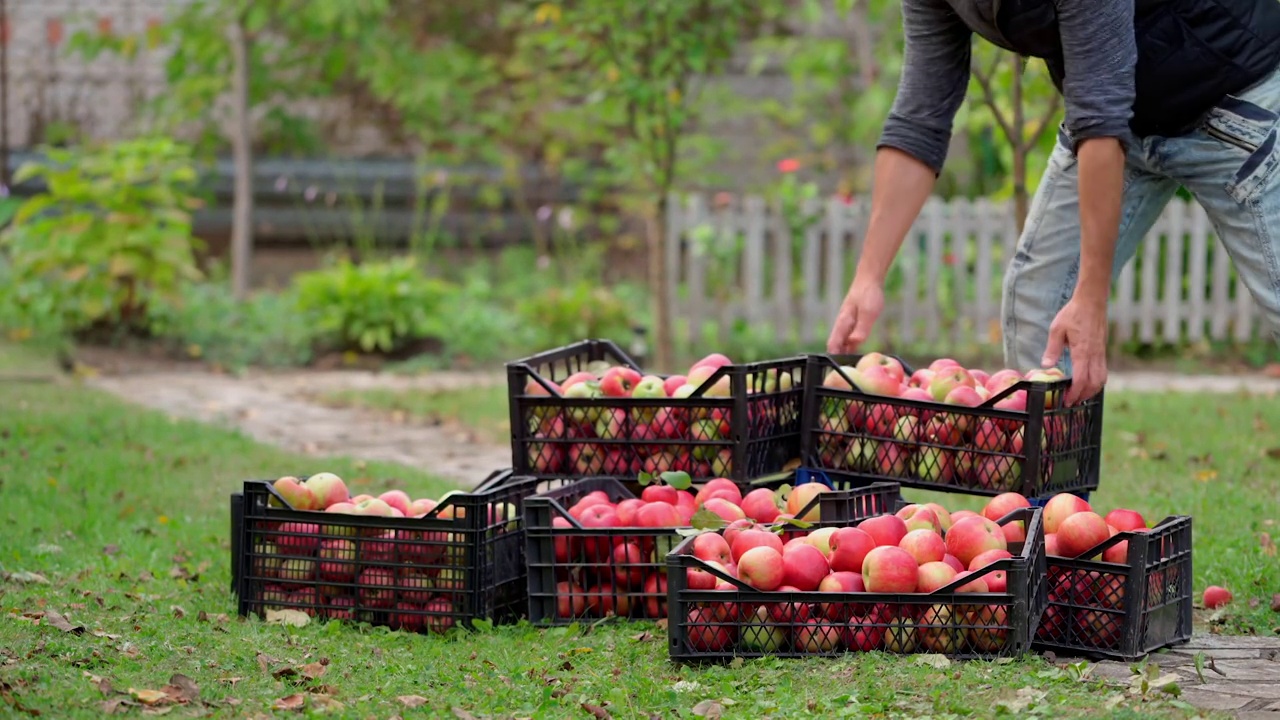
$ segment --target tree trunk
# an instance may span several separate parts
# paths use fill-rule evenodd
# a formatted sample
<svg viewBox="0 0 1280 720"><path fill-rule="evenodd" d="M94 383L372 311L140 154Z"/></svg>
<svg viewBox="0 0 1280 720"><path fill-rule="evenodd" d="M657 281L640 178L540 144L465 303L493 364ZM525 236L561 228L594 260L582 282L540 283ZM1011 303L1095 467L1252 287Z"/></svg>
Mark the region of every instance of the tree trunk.
<svg viewBox="0 0 1280 720"><path fill-rule="evenodd" d="M1026 138L1026 124L1022 85L1023 57L1013 53L1012 58L1014 63L1012 83L1012 94L1013 114L1012 127L1017 134L1016 138L1011 138L1014 156L1014 165L1013 169L1014 181L1015 220L1018 233L1022 233L1028 212L1029 202L1026 179L1027 159L1030 144Z"/></svg>
<svg viewBox="0 0 1280 720"><path fill-rule="evenodd" d="M654 369L659 372L671 372L674 364L674 353L669 306L670 288L668 282L666 262L666 243L672 240L665 235L667 199L663 194L647 221L649 264L649 288L651 296L654 322L653 345Z"/></svg>
<svg viewBox="0 0 1280 720"><path fill-rule="evenodd" d="M252 230L253 198L252 185L251 119L249 113L249 43L242 15L236 17L230 28L230 41L233 63L231 83L232 105L232 144L234 168L234 189L231 246L231 274L233 295L238 299L247 298L253 245Z"/></svg>

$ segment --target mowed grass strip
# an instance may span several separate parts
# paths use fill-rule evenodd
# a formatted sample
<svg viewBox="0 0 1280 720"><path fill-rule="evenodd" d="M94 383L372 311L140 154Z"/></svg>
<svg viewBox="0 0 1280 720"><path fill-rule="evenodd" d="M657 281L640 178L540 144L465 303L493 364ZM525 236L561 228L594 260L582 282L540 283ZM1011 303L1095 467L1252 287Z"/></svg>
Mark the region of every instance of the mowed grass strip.
<svg viewBox="0 0 1280 720"><path fill-rule="evenodd" d="M437 637L317 621L299 629L237 617L229 583L228 496L244 479L324 469L342 474L358 492L401 486L418 493L437 496L446 485L426 475L394 466L302 457L265 447L232 432L169 419L73 385L0 385L0 476L3 498L0 562L6 574L0 598L0 700L7 715L22 716L22 707L58 718L100 717L109 710L138 716L172 680L193 682L200 699L178 707L174 715L253 716L301 707L345 717L689 717L694 715L753 718L900 716L974 717L1035 712L1084 717L1104 711L1111 717L1188 717L1195 712L1159 690L1144 698L1034 657L1005 663L949 663L876 653L802 662L767 659L728 666L687 667L668 662L664 629L644 622L541 630L524 625Z"/></svg>

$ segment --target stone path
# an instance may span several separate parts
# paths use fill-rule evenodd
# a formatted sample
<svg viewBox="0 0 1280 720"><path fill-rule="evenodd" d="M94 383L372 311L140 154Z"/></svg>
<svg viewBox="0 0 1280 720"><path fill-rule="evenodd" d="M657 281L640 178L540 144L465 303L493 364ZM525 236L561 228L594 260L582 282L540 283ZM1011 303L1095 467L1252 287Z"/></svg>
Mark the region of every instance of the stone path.
<svg viewBox="0 0 1280 720"><path fill-rule="evenodd" d="M132 402L179 417L238 429L259 441L315 456L350 456L366 460L385 461L422 469L465 487L481 481L493 470L511 466L510 447L496 447L480 440L463 427L443 425L431 426L396 421L388 414L356 409L328 407L309 400L305 396L343 389L449 389L502 381L501 377L451 373L409 376L356 372L257 374L239 377L211 373L181 371L101 376L89 379L90 384Z"/></svg>
<svg viewBox="0 0 1280 720"><path fill-rule="evenodd" d="M1162 673L1175 675L1181 691L1181 699L1201 709L1231 713L1243 720L1280 720L1280 637L1222 636L1205 634L1194 636L1191 642L1162 654L1150 655L1149 663L1158 664ZM1105 661L1097 663L1094 675L1127 684L1135 676L1129 663ZM1204 683L1200 682L1195 666L1195 656L1201 652L1205 654ZM1218 673L1210 669L1210 658Z"/></svg>

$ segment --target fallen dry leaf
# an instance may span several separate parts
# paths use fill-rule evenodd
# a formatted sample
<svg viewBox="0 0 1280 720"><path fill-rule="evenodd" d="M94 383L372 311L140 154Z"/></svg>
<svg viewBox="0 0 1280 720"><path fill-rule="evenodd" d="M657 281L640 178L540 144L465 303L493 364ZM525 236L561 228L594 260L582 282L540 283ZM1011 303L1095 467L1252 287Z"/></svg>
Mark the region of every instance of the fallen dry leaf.
<svg viewBox="0 0 1280 720"><path fill-rule="evenodd" d="M168 702L169 698L168 694L162 690L151 690L147 689L141 690L130 688L129 691L132 696L144 705L153 705Z"/></svg>
<svg viewBox="0 0 1280 720"><path fill-rule="evenodd" d="M169 608L173 614L175 618L180 619L184 618L186 615L185 609L178 605L174 605Z"/></svg>
<svg viewBox="0 0 1280 720"><path fill-rule="evenodd" d="M1274 612L1280 612L1280 593L1273 595L1271 601L1270 609Z"/></svg>
<svg viewBox="0 0 1280 720"><path fill-rule="evenodd" d="M647 631L645 631L631 637L632 640L636 642L645 642L653 640L654 638L653 634Z"/></svg>
<svg viewBox="0 0 1280 720"><path fill-rule="evenodd" d="M100 704L100 708L103 714L109 715L118 712L127 712L128 708L138 705L128 698L122 696L105 700Z"/></svg>
<svg viewBox="0 0 1280 720"><path fill-rule="evenodd" d="M262 672L269 672L270 665L276 661L275 659L262 653L258 653L255 658Z"/></svg>
<svg viewBox="0 0 1280 720"><path fill-rule="evenodd" d="M69 632L78 635L85 633L85 628L80 625L73 625L59 613L53 610L46 610L44 618L47 622L54 627L65 632Z"/></svg>
<svg viewBox="0 0 1280 720"><path fill-rule="evenodd" d="M198 687L192 679L182 674L173 674L169 681L169 686L164 689L166 693L177 698L179 702L194 702L199 700L200 696L200 691Z"/></svg>
<svg viewBox="0 0 1280 720"><path fill-rule="evenodd" d="M1280 460L1280 447L1274 447L1272 448L1268 448L1265 452L1266 456L1271 459Z"/></svg>
<svg viewBox="0 0 1280 720"><path fill-rule="evenodd" d="M306 698L305 694L295 693L295 694L278 699L273 703L272 708L276 710L300 710L305 706Z"/></svg>
<svg viewBox="0 0 1280 720"><path fill-rule="evenodd" d="M310 617L303 611L292 609L284 609L280 610L272 609L268 609L265 614L267 624L282 624L297 627L305 627L310 621Z"/></svg>
<svg viewBox="0 0 1280 720"><path fill-rule="evenodd" d="M119 551L119 546L114 544L109 544L104 547L102 552L108 556L112 556L116 555Z"/></svg>
<svg viewBox="0 0 1280 720"><path fill-rule="evenodd" d="M345 705L341 702L331 697L323 695L313 695L311 701L311 709L322 712L339 712L345 709Z"/></svg>
<svg viewBox="0 0 1280 720"><path fill-rule="evenodd" d="M451 709L455 717L459 720L478 720L478 718L467 711L460 708L455 707Z"/></svg>
<svg viewBox="0 0 1280 720"><path fill-rule="evenodd" d="M309 680L314 680L324 675L327 670L327 663L323 661L319 662L309 663L299 667L298 670L302 676Z"/></svg>
<svg viewBox="0 0 1280 720"><path fill-rule="evenodd" d="M4 579L24 584L49 584L49 580L43 574L39 573L23 571L12 573L5 573Z"/></svg>
<svg viewBox="0 0 1280 720"><path fill-rule="evenodd" d="M582 703L581 708L599 720L612 720L612 716L605 708L588 703Z"/></svg>
<svg viewBox="0 0 1280 720"><path fill-rule="evenodd" d="M714 700L707 699L698 703L693 707L692 712L695 716L705 717L708 720L719 720L722 716L723 712L723 708L721 704Z"/></svg>
<svg viewBox="0 0 1280 720"><path fill-rule="evenodd" d="M428 702L427 698L417 695L406 695L395 698L401 703L407 707L412 708L420 707Z"/></svg>

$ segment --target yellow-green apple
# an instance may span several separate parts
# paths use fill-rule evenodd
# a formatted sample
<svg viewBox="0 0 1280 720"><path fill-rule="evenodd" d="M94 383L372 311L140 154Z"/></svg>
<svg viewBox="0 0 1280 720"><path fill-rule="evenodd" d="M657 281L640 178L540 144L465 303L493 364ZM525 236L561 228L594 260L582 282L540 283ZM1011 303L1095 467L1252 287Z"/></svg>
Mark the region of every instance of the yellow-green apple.
<svg viewBox="0 0 1280 720"><path fill-rule="evenodd" d="M797 628L795 636L795 646L797 651L809 653L823 653L832 651L838 647L841 634L841 627L821 618L811 618Z"/></svg>
<svg viewBox="0 0 1280 720"><path fill-rule="evenodd" d="M736 483L726 478L713 478L704 483L695 496L696 503L701 505L711 498L722 493L727 493L720 496L736 504L741 504L743 498L741 492Z"/></svg>
<svg viewBox="0 0 1280 720"><path fill-rule="evenodd" d="M711 353L697 361L690 367L691 370L706 366L717 368L732 365L732 360L723 354L719 353Z"/></svg>
<svg viewBox="0 0 1280 720"><path fill-rule="evenodd" d="M710 469L712 473L718 476L723 476L731 474L733 467L733 450L726 448L722 448L711 461Z"/></svg>
<svg viewBox="0 0 1280 720"><path fill-rule="evenodd" d="M1019 493L1013 492L1008 492L996 496L990 499L983 508L981 514L989 520L998 521L1007 515L1019 509L1032 507L1026 497ZM1022 525L1023 521L1016 521L1010 524Z"/></svg>
<svg viewBox="0 0 1280 720"><path fill-rule="evenodd" d="M830 544L831 537L840 528L830 527L816 529L809 534L798 539L807 544L819 550L825 558L829 559L831 555L832 551Z"/></svg>
<svg viewBox="0 0 1280 720"><path fill-rule="evenodd" d="M941 525L936 513L932 508L921 506L917 506L917 508L904 519L905 525L909 533L915 530L930 530L939 534L942 532Z"/></svg>
<svg viewBox="0 0 1280 720"><path fill-rule="evenodd" d="M366 608L388 608L394 603L396 589L396 578L392 569L379 567L364 568L357 581L359 588L359 605Z"/></svg>
<svg viewBox="0 0 1280 720"><path fill-rule="evenodd" d="M415 518L422 517L434 510L438 503L433 499L421 498L413 501L410 505L408 515Z"/></svg>
<svg viewBox="0 0 1280 720"><path fill-rule="evenodd" d="M1144 529L1147 527L1146 521L1140 513L1132 510L1120 508L1116 508L1107 513L1104 520L1111 526L1122 532Z"/></svg>
<svg viewBox="0 0 1280 720"><path fill-rule="evenodd" d="M925 610L918 623L920 644L928 651L946 654L954 654L960 650L966 633L961 627L961 619L950 604L935 604Z"/></svg>
<svg viewBox="0 0 1280 720"><path fill-rule="evenodd" d="M425 603L429 601L434 591L435 581L433 577L426 572L403 570L397 580L401 600L416 603Z"/></svg>
<svg viewBox="0 0 1280 720"><path fill-rule="evenodd" d="M876 542L872 535L859 528L846 528L838 528L832 535L829 541L831 552L829 561L833 571L861 573L864 561L867 554L876 547Z"/></svg>
<svg viewBox="0 0 1280 720"><path fill-rule="evenodd" d="M732 645L734 638L731 632L736 627L715 621L714 613L711 608L694 607L690 609L686 619L686 633L691 647L695 650L703 652L720 652Z"/></svg>
<svg viewBox="0 0 1280 720"><path fill-rule="evenodd" d="M703 504L703 508L721 517L725 522L729 522L740 519L745 519L745 515L740 507L723 498L715 497Z"/></svg>
<svg viewBox="0 0 1280 720"><path fill-rule="evenodd" d="M862 520L856 527L871 536L877 546L890 546L897 547L898 544L908 532L905 522L897 516L888 514L883 514Z"/></svg>
<svg viewBox="0 0 1280 720"><path fill-rule="evenodd" d="M336 582L350 582L356 575L356 546L354 542L344 539L325 540L320 546L318 554L321 561L319 571L321 579Z"/></svg>
<svg viewBox="0 0 1280 720"><path fill-rule="evenodd" d="M851 382L851 378L856 371L855 367L846 365L829 371L824 378L823 387L834 390L852 390L853 386Z"/></svg>
<svg viewBox="0 0 1280 720"><path fill-rule="evenodd" d="M614 366L604 373L600 380L600 391L604 396L617 398L630 397L637 385L642 379L642 374L636 370L628 367Z"/></svg>
<svg viewBox="0 0 1280 720"><path fill-rule="evenodd" d="M817 590L823 593L846 593L865 592L865 587L860 572L838 571L829 573L819 584ZM821 616L837 622L846 622L855 614L860 614L866 612L866 607L861 604L826 602L818 604L817 610Z"/></svg>
<svg viewBox="0 0 1280 720"><path fill-rule="evenodd" d="M911 593L916 591L918 570L918 565L910 554L896 546L879 546L870 551L865 558L861 576L868 592L877 593Z"/></svg>
<svg viewBox="0 0 1280 720"><path fill-rule="evenodd" d="M320 524L320 530L325 536L332 537L349 537L357 535L357 529L354 527L325 522ZM356 514L354 505L348 502L346 503L337 503L326 508L325 512L337 515L344 514Z"/></svg>
<svg viewBox="0 0 1280 720"><path fill-rule="evenodd" d="M628 437L627 412L618 408L602 408L594 425L596 437L603 439L620 439Z"/></svg>
<svg viewBox="0 0 1280 720"><path fill-rule="evenodd" d="M965 566L955 556L948 553L943 557L943 562L955 569L957 573L965 571Z"/></svg>
<svg viewBox="0 0 1280 720"><path fill-rule="evenodd" d="M254 556L252 560L252 574L258 578L276 578L284 559L279 556L279 550L274 543L259 539L254 543Z"/></svg>
<svg viewBox="0 0 1280 720"><path fill-rule="evenodd" d="M895 397L900 393L900 378L896 378L885 367L876 365L868 368L864 371L854 368L847 374L849 378L859 390L865 393L884 396Z"/></svg>
<svg viewBox="0 0 1280 720"><path fill-rule="evenodd" d="M721 370L719 366L703 365L690 370L687 377L687 382L696 389L705 387L702 394L707 397L726 396L730 395L731 383L730 376L726 374L717 379L712 385L706 386L712 377Z"/></svg>
<svg viewBox="0 0 1280 720"><path fill-rule="evenodd" d="M943 368L931 368L936 373L929 384L929 391L935 401L944 402L948 395L957 387L967 387L971 389L975 388L975 382L967 370L957 365Z"/></svg>
<svg viewBox="0 0 1280 720"><path fill-rule="evenodd" d="M999 525L981 516L975 516L964 518L955 522L945 538L947 552L959 559L967 568L974 558L986 551L994 549L1007 550L1007 542Z"/></svg>
<svg viewBox="0 0 1280 720"><path fill-rule="evenodd" d="M881 366L899 385L905 380L905 371L901 363L896 359L878 352L872 352L861 357L854 368L860 372L864 372L875 366Z"/></svg>
<svg viewBox="0 0 1280 720"><path fill-rule="evenodd" d="M676 507L666 502L658 501L648 503L637 511L636 517L637 527L678 527L682 525L680 514Z"/></svg>
<svg viewBox="0 0 1280 720"><path fill-rule="evenodd" d="M1055 382L1066 378L1065 374L1058 366L1045 369L1033 369L1028 371L1025 376L1027 380L1035 382Z"/></svg>
<svg viewBox="0 0 1280 720"><path fill-rule="evenodd" d="M410 507L412 500L408 494L401 490L392 490L384 492L377 497L389 506L398 510L407 517L411 512Z"/></svg>
<svg viewBox="0 0 1280 720"><path fill-rule="evenodd" d="M915 561L918 566L931 562L941 562L946 553L946 545L941 535L931 529L916 529L908 532L899 542L899 547L908 553Z"/></svg>
<svg viewBox="0 0 1280 720"><path fill-rule="evenodd" d="M556 584L557 617L563 619L577 618L586 615L587 598L584 589L578 584L568 581L562 581Z"/></svg>
<svg viewBox="0 0 1280 720"><path fill-rule="evenodd" d="M566 399L583 400L602 397L598 383L593 380L578 383L565 387L563 394ZM566 409L566 414L574 423L592 425L599 416L599 408L588 406L574 406Z"/></svg>
<svg viewBox="0 0 1280 720"><path fill-rule="evenodd" d="M1059 548L1065 557L1075 558L1083 555L1092 548L1108 539L1111 535L1108 525L1102 517L1091 511L1085 511L1072 514L1062 521L1056 532Z"/></svg>
<svg viewBox="0 0 1280 720"><path fill-rule="evenodd" d="M952 582L957 577L957 571L950 565L944 562L937 561L925 563L919 566L917 573L917 591L923 593L931 593Z"/></svg>
<svg viewBox="0 0 1280 720"><path fill-rule="evenodd" d="M349 501L349 492L343 480L338 476L330 472L322 472L310 476L303 482L304 486L311 491L317 506L313 509L322 509L338 503Z"/></svg>
<svg viewBox="0 0 1280 720"><path fill-rule="evenodd" d="M312 490L295 477L287 476L276 479L272 485L275 490L293 510L302 510L323 509Z"/></svg>
<svg viewBox="0 0 1280 720"><path fill-rule="evenodd" d="M763 605L756 608L749 616L749 620L740 630L740 645L744 650L768 653L773 653L785 648L787 641L787 635L786 630L773 622L770 616L769 608Z"/></svg>
<svg viewBox="0 0 1280 720"><path fill-rule="evenodd" d="M905 415L898 418L894 428L893 437L894 439L908 443L914 442L918 439L917 435L919 423L918 418L913 415Z"/></svg>
<svg viewBox="0 0 1280 720"><path fill-rule="evenodd" d="M842 459L842 466L854 472L864 473L871 472L874 467L878 445L877 441L862 437L854 437L849 442Z"/></svg>
<svg viewBox="0 0 1280 720"><path fill-rule="evenodd" d="M949 484L955 478L955 452L937 447L924 446L919 448L913 457L911 475L923 481L942 484Z"/></svg>
<svg viewBox="0 0 1280 720"><path fill-rule="evenodd" d="M830 569L826 556L819 550L811 545L801 543L785 549L782 555L784 574L782 583L795 587L802 591L814 591L828 574Z"/></svg>
<svg viewBox="0 0 1280 720"><path fill-rule="evenodd" d="M898 617L887 620L887 627L884 634L884 648L891 653L907 654L915 652L917 645L917 630L916 625L911 619L904 617Z"/></svg>
<svg viewBox="0 0 1280 720"><path fill-rule="evenodd" d="M786 511L798 520L813 522L820 520L820 512L819 505L816 501L819 495L831 491L825 484L814 482L799 484L793 488L787 498Z"/></svg>
<svg viewBox="0 0 1280 720"><path fill-rule="evenodd" d="M926 503L923 507L933 510L938 521L940 531L944 532L950 528L953 522L951 513L941 505L937 503Z"/></svg>
<svg viewBox="0 0 1280 720"><path fill-rule="evenodd" d="M312 555L321 542L320 526L312 523L286 522L279 527L279 533L275 538L275 542L281 554L300 556Z"/></svg>
<svg viewBox="0 0 1280 720"><path fill-rule="evenodd" d="M767 523L773 522L777 517L780 511L778 504L778 499L774 491L768 488L758 488L749 492L742 498L741 507L747 517L758 522Z"/></svg>
<svg viewBox="0 0 1280 720"><path fill-rule="evenodd" d="M774 590L782 584L785 573L782 554L773 547L762 545L747 549L737 560L739 578L757 590L766 591ZM737 542L741 543L744 539L740 537Z"/></svg>
<svg viewBox="0 0 1280 720"><path fill-rule="evenodd" d="M743 556L754 547L768 547L773 549L780 555L783 549L783 543L777 534L767 530L759 529L748 529L740 532L730 544L732 560L741 569Z"/></svg>

